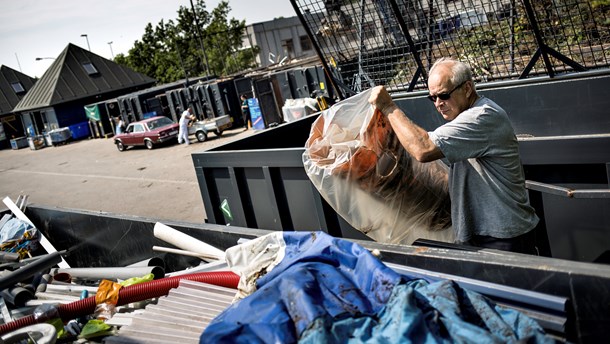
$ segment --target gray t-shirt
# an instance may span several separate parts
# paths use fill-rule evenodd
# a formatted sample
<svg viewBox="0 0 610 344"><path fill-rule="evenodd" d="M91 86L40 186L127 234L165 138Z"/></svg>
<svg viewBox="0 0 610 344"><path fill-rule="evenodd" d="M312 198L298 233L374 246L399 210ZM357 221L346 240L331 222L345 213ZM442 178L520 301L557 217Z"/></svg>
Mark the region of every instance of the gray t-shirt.
<svg viewBox="0 0 610 344"><path fill-rule="evenodd" d="M451 164L449 179L449 189L452 206L452 223L456 236L456 242L465 242L471 239L472 235L483 235L499 238L511 238L528 232L536 226L539 220L530 204L525 185L524 175L519 156L518 143L511 124L505 111L494 102L481 96L471 107L457 116L454 120L443 125L429 133L430 137Z"/></svg>

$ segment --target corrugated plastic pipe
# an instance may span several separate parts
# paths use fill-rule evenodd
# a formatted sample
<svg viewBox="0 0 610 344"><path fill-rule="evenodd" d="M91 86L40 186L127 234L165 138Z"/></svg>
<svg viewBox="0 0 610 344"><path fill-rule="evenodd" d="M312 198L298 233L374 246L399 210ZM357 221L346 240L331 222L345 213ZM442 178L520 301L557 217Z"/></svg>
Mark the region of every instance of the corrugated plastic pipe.
<svg viewBox="0 0 610 344"><path fill-rule="evenodd" d="M240 276L228 271L222 272L204 272L170 277L134 285L123 288L119 292L119 298L117 306L167 295L170 289L177 288L179 284L180 280L184 279L217 285L229 288L237 288ZM64 322L94 313L96 305L94 296L67 304L58 305L58 311L61 318ZM49 320L43 317L35 318L33 314L5 324L0 325L0 336L20 328Z"/></svg>

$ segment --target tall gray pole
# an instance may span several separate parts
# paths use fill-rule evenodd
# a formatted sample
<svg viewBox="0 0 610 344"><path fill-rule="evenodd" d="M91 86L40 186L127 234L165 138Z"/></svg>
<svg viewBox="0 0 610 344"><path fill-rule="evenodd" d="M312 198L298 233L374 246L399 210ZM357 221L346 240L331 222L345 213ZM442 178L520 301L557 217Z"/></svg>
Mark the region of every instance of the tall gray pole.
<svg viewBox="0 0 610 344"><path fill-rule="evenodd" d="M109 41L111 42L108 42L108 44L110 48L112 59L114 59L114 55L112 47L113 41Z"/></svg>
<svg viewBox="0 0 610 344"><path fill-rule="evenodd" d="M194 7L193 2L194 1L190 0L190 2L194 18L197 34L201 50L202 50L204 58L206 69L207 74L210 75L211 73L207 58L207 55L204 47L199 23L197 14Z"/></svg>

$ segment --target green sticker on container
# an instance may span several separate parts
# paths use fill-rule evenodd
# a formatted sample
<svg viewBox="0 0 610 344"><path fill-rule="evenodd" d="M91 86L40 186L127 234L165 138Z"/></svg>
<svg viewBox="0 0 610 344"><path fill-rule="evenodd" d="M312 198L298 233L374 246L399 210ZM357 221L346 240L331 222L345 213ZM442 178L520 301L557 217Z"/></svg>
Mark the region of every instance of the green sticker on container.
<svg viewBox="0 0 610 344"><path fill-rule="evenodd" d="M224 199L221 204L220 207L221 210L227 221L228 222L232 221L233 219L233 217L227 199Z"/></svg>

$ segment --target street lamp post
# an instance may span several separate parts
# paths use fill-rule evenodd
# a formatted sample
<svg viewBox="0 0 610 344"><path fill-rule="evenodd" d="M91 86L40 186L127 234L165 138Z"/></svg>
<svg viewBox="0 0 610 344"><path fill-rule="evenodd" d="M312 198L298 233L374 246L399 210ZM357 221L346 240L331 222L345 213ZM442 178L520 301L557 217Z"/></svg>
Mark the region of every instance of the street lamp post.
<svg viewBox="0 0 610 344"><path fill-rule="evenodd" d="M87 42L88 50L91 51L89 43L88 36L87 34L81 34L81 37L85 37Z"/></svg>
<svg viewBox="0 0 610 344"><path fill-rule="evenodd" d="M42 60L47 59L55 60L57 58L49 57L36 57L35 60L38 61Z"/></svg>
<svg viewBox="0 0 610 344"><path fill-rule="evenodd" d="M112 48L113 41L109 41L111 42L108 42L108 44L110 48L112 59L114 59L114 56Z"/></svg>

